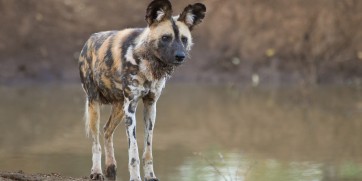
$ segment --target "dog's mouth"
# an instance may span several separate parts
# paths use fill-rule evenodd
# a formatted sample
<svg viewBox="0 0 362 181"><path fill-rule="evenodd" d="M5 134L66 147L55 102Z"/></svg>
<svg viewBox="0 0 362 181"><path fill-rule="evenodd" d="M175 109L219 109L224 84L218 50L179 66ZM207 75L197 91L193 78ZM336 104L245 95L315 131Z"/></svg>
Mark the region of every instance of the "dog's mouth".
<svg viewBox="0 0 362 181"><path fill-rule="evenodd" d="M172 65L177 66L181 65L185 62L184 61L182 62L173 62Z"/></svg>
<svg viewBox="0 0 362 181"><path fill-rule="evenodd" d="M167 67L174 66L178 66L182 64L182 62L178 62L174 61L170 62L171 61L163 61L162 59L158 58L156 58L156 61L159 63L160 67Z"/></svg>

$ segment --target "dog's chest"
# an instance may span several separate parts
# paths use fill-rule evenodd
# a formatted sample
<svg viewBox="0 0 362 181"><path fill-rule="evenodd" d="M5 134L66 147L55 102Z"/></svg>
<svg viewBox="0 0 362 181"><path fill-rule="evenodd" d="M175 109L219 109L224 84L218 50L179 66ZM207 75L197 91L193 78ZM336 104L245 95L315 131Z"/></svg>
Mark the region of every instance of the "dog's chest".
<svg viewBox="0 0 362 181"><path fill-rule="evenodd" d="M128 69L126 66L124 70L131 70L133 69L137 71L124 71L123 74L123 88L125 92L125 97L135 98L139 97L143 97L149 94L150 93L157 95L159 95L164 87L166 79L167 78L163 77L159 79L157 79L153 76L151 68L149 62L145 60L140 60L138 65L132 65L128 64L128 66L138 66L133 68L129 67Z"/></svg>
<svg viewBox="0 0 362 181"><path fill-rule="evenodd" d="M125 97L132 98L136 98L136 99L141 97L141 98L151 93L155 95L160 95L163 88L164 88L165 82L165 78L164 78L157 80L148 80L143 76L131 76L131 78L128 82L128 86L127 84L124 89L125 93Z"/></svg>

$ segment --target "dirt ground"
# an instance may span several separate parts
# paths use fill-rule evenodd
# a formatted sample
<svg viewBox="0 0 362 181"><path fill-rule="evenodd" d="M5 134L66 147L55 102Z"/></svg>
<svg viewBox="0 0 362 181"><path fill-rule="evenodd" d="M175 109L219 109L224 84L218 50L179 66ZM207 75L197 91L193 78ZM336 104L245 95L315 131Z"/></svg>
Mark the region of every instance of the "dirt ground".
<svg viewBox="0 0 362 181"><path fill-rule="evenodd" d="M333 83L350 83L361 82L362 72L362 31L362 23L362 1L354 0L298 0L294 1L284 0L269 1L265 0L227 0L202 1L207 5L207 14L205 20L194 31L195 45L192 52L192 59L179 69L173 77L172 81L190 82L229 83L243 84L252 82L253 77L258 78L261 84L290 84L310 83L314 84ZM108 1L66 0L0 0L0 68L0 83L17 83L28 80L39 82L68 81L78 81L77 58L83 44L92 33L101 31L146 26L144 15L148 2L127 0L123 1L112 0ZM195 1L173 1L174 14L179 14L186 5Z"/></svg>
<svg viewBox="0 0 362 181"><path fill-rule="evenodd" d="M3 181L52 181L56 180L61 181L87 181L90 180L86 177L82 178L74 178L70 177L62 176L56 173L44 174L29 174L22 172L24 171L19 171L17 172L0 172L0 180Z"/></svg>

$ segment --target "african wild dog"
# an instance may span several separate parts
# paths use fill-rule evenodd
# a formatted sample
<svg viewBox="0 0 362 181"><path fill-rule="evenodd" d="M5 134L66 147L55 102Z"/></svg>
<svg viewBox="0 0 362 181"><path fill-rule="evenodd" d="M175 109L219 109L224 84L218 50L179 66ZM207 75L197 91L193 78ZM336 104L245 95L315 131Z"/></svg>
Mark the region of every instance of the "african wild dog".
<svg viewBox="0 0 362 181"><path fill-rule="evenodd" d="M155 125L156 111L156 103L165 84L166 80L177 66L182 64L190 51L192 44L191 30L203 20L207 8L201 3L188 5L180 15L172 17L172 10L171 3L167 0L154 0L149 5L146 12L146 20L149 25L145 28L102 32L93 34L87 41L82 50L79 59L79 66L82 85L87 95L86 108L86 130L93 136L92 157L93 165L91 171L91 179L103 179L101 164L101 148L99 140L100 104L112 104L112 109L110 117L104 128L105 176L111 179L115 179L116 173L116 163L113 146L113 132L121 121L125 121L128 143L130 180L140 181L140 163L136 135L136 123L135 114L138 100L143 99L144 106L145 138L143 156L142 155L145 181L157 180L153 169L152 146L153 129Z"/></svg>

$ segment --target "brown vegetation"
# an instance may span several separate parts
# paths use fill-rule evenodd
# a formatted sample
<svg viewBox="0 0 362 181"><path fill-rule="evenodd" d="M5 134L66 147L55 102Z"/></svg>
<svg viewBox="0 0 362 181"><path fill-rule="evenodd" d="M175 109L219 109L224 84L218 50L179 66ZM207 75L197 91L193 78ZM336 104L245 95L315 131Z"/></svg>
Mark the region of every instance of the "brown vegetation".
<svg viewBox="0 0 362 181"><path fill-rule="evenodd" d="M233 83L250 82L252 75L259 75L262 84L307 83L335 83L360 82L362 71L362 1L356 0L278 0L274 1L258 0L211 0L203 2L207 5L207 13L205 22L195 30L195 45L192 55L193 59L178 71L174 80L219 82L226 80ZM22 79L43 80L47 81L62 80L78 81L77 58L84 41L94 32L131 27L145 26L144 16L145 8L148 2L127 0L123 1L86 1L56 0L52 1L42 0L0 0L0 62L0 82L4 83ZM196 1L173 1L175 13L179 13L187 4Z"/></svg>

